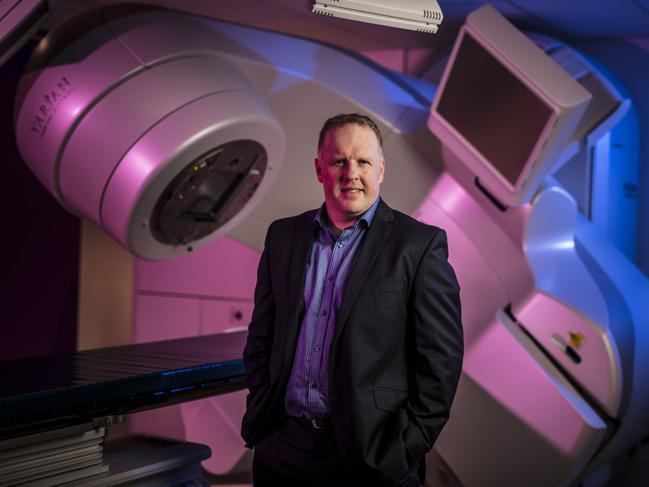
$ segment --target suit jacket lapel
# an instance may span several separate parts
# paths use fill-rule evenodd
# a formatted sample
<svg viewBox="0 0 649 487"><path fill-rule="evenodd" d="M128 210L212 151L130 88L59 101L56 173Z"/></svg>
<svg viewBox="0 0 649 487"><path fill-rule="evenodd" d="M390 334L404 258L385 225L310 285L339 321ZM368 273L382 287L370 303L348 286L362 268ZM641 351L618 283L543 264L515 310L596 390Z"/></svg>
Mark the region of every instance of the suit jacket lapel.
<svg viewBox="0 0 649 487"><path fill-rule="evenodd" d="M286 291L286 302L291 310L289 323L286 324L286 348L287 354L285 358L289 358L288 363L290 363L291 355L294 351L300 327L299 319L301 311L304 306L304 286L309 254L314 234L314 219L316 210L304 214L304 216L296 226L292 238L292 246L289 264L287 268L288 276L288 283Z"/></svg>
<svg viewBox="0 0 649 487"><path fill-rule="evenodd" d="M357 256L356 261L347 281L340 309L337 316L332 346L335 345L341 334L346 322L351 309L358 293L364 283L369 272L380 253L385 243L393 229L393 211L381 200L374 217Z"/></svg>

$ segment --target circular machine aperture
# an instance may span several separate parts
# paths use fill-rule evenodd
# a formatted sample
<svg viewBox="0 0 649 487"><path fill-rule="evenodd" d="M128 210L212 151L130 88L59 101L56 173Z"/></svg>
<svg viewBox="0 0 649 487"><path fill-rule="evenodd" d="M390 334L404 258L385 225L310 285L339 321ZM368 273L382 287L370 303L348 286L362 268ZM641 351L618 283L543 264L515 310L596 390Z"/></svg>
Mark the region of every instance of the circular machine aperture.
<svg viewBox="0 0 649 487"><path fill-rule="evenodd" d="M240 211L251 198L259 186L267 165L267 155L263 146L254 140L236 140L225 143L201 156L184 168L169 184L156 203L151 220L151 232L160 243L174 245L184 245L207 236L226 223Z"/></svg>

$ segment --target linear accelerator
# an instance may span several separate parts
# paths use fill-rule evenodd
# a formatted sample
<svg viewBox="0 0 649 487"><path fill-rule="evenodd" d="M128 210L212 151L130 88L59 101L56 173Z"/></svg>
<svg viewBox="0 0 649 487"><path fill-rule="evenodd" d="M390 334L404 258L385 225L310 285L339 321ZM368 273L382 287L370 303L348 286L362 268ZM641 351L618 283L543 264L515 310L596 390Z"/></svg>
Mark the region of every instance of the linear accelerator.
<svg viewBox="0 0 649 487"><path fill-rule="evenodd" d="M313 173L314 141L323 120L338 112L364 111L376 119L385 137L386 176L381 195L390 205L447 231L451 262L461 282L466 361L451 418L435 448L464 485L568 485L638 442L649 432L649 353L649 333L640 328L648 321L649 307L637 297L649 294L648 280L579 214L574 200L551 175L598 134L611 128L628 106L595 69L564 45L562 61L583 62L583 70L570 72L504 19L489 5L470 14L458 37L439 85L391 72L357 55L303 39L156 9L108 8L91 12L56 29L41 41L23 75L16 102L16 133L21 154L38 179L69 211L98 225L136 256L157 260L177 258L207 246L220 237L260 251L267 226L274 219L321 205L322 194ZM233 470L247 454L237 430L243 411L244 391L204 400L201 406L177 406L178 438L208 442L214 454L203 466L217 475ZM134 333L156 338L156 323L142 311ZM201 262L205 272L218 273L208 258ZM156 433L145 421L139 431ZM155 424L155 410L147 423Z"/></svg>

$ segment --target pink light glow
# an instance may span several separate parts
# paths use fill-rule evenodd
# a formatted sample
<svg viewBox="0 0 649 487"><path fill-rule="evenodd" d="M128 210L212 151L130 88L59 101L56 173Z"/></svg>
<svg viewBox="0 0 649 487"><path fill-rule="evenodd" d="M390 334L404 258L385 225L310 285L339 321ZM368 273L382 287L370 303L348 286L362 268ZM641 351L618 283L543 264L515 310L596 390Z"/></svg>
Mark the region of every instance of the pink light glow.
<svg viewBox="0 0 649 487"><path fill-rule="evenodd" d="M565 455L571 455L581 437L590 428L599 429L604 427L603 423L592 411L582 399L565 384L545 370L540 363L541 359L535 359L500 322L496 322L475 342L466 355L464 365L464 372L468 374L495 399L541 436L546 438L551 444Z"/></svg>
<svg viewBox="0 0 649 487"><path fill-rule="evenodd" d="M443 209L450 214L456 214L465 201L471 199L462 186L457 183L449 174L444 172L437 183L431 190L430 195L434 195L434 199L438 202Z"/></svg>
<svg viewBox="0 0 649 487"><path fill-rule="evenodd" d="M128 153L129 163L129 173L131 173L131 177L136 180L146 180L149 176L159 165L154 157L152 158L150 154L146 151L146 147L140 147L136 146Z"/></svg>

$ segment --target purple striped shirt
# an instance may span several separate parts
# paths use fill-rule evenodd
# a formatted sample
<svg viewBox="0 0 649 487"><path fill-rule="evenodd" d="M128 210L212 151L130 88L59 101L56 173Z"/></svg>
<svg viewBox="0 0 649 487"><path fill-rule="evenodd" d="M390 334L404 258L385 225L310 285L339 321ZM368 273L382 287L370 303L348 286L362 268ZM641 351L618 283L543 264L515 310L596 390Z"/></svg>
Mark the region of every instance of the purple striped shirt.
<svg viewBox="0 0 649 487"><path fill-rule="evenodd" d="M287 387L285 406L288 415L297 417L316 418L325 416L329 413L328 396L328 371L329 355L337 314L340 308L348 276L363 237L372 220L379 202L378 197L375 202L354 225L345 229L338 238L332 233L327 224L325 205L320 208L314 219L316 231L309 258L304 291L305 311L298 340L292 371Z"/></svg>

